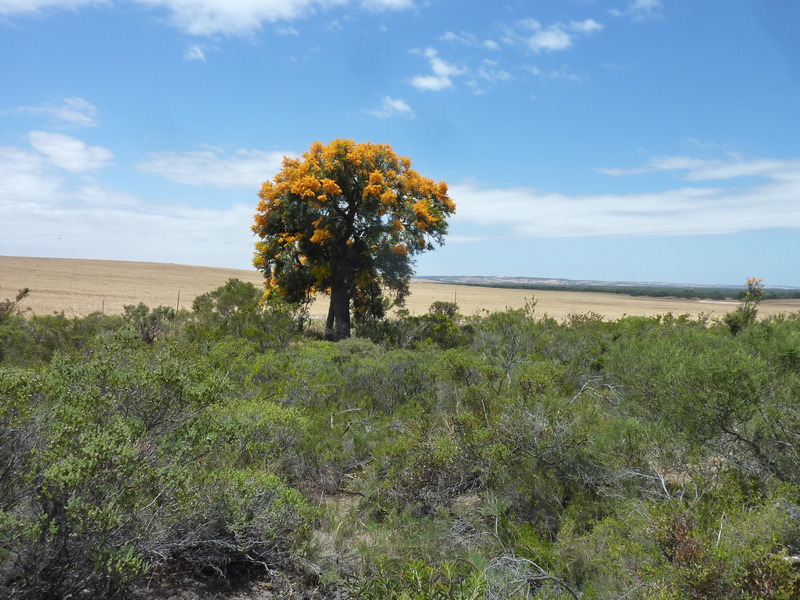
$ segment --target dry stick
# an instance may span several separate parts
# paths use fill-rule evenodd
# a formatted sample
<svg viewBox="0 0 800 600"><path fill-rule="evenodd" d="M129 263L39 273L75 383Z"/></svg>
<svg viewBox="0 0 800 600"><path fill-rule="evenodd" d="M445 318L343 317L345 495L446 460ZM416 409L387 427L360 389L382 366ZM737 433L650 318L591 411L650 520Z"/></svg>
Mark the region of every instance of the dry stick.
<svg viewBox="0 0 800 600"><path fill-rule="evenodd" d="M179 288L177 296L176 311L177 312L179 311L180 297L180 290Z"/></svg>

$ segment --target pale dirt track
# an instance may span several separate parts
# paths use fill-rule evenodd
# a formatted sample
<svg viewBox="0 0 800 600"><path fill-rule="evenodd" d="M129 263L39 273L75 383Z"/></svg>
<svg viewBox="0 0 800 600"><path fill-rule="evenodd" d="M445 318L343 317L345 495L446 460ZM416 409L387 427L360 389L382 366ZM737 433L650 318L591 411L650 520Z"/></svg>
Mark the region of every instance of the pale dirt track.
<svg viewBox="0 0 800 600"><path fill-rule="evenodd" d="M32 289L30 295L20 306L40 315L62 312L69 317L83 316L98 311L113 314L122 313L124 305L142 302L152 307L161 305L188 309L195 297L223 285L231 277L261 285L264 279L257 271L152 263L0 256L0 300L14 297L19 289L26 287ZM692 314L704 313L716 318L735 308L736 304L679 299L635 297L617 294L509 289L449 285L418 279L412 281L407 307L413 314L425 313L434 301L456 301L462 313L468 315L484 310L494 311L522 307L528 299L536 298L536 316L546 315L561 320L572 314L596 313L611 321L625 315ZM800 312L800 300L764 301L758 310L761 316ZM324 316L326 309L324 298L312 305L312 316Z"/></svg>

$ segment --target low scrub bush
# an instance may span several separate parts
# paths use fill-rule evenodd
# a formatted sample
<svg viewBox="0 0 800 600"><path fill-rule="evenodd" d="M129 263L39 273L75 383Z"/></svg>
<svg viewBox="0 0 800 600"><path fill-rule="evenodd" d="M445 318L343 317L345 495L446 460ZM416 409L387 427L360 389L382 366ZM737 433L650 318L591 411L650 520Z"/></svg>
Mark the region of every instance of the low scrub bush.
<svg viewBox="0 0 800 600"><path fill-rule="evenodd" d="M237 465L226 457L237 456L242 463L238 434L243 429L217 417L218 408L231 399L222 373L208 369L201 357L191 356L168 344L154 349L126 332L80 361L57 356L48 368L37 371L6 367L0 371L0 397L2 401L0 444L0 595L16 598L117 598L137 579L167 567L225 576L231 569L259 565L278 567L291 563L292 554L304 543L312 512L303 497L270 472ZM268 452L256 442L269 417L247 426L248 453Z"/></svg>

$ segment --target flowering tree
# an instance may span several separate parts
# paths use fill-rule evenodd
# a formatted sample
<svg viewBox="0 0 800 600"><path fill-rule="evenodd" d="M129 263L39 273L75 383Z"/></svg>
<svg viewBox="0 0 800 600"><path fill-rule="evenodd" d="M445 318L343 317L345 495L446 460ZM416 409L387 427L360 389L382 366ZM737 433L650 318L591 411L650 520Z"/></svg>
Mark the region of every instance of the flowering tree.
<svg viewBox="0 0 800 600"><path fill-rule="evenodd" d="M327 145L317 142L299 158L284 158L282 171L262 185L253 231L261 239L256 244L254 265L265 274L267 295L280 294L290 302L307 303L318 292L329 294L330 302L326 325L326 338L336 340L350 336L350 307L358 314L382 317L389 299L383 295L390 292L396 304L402 305L412 273L412 256L442 243L447 230L447 217L455 212L455 205L449 197L446 183L423 177L413 169L408 158L398 156L388 144L356 143L352 140L338 139Z"/></svg>

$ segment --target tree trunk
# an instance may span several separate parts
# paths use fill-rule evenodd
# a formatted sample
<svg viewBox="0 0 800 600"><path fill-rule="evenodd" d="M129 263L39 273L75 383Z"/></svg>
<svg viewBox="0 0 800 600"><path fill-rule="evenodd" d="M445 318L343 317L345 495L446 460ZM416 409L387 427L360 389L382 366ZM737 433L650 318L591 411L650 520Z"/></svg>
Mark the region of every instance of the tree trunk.
<svg viewBox="0 0 800 600"><path fill-rule="evenodd" d="M325 334L325 339L329 341L333 341L333 335L335 316L334 306L333 302L333 298L331 297L328 313L326 321Z"/></svg>
<svg viewBox="0 0 800 600"><path fill-rule="evenodd" d="M336 286L331 289L331 296L328 314L326 324L325 339L332 341L337 341L350 337L350 297L346 286Z"/></svg>

